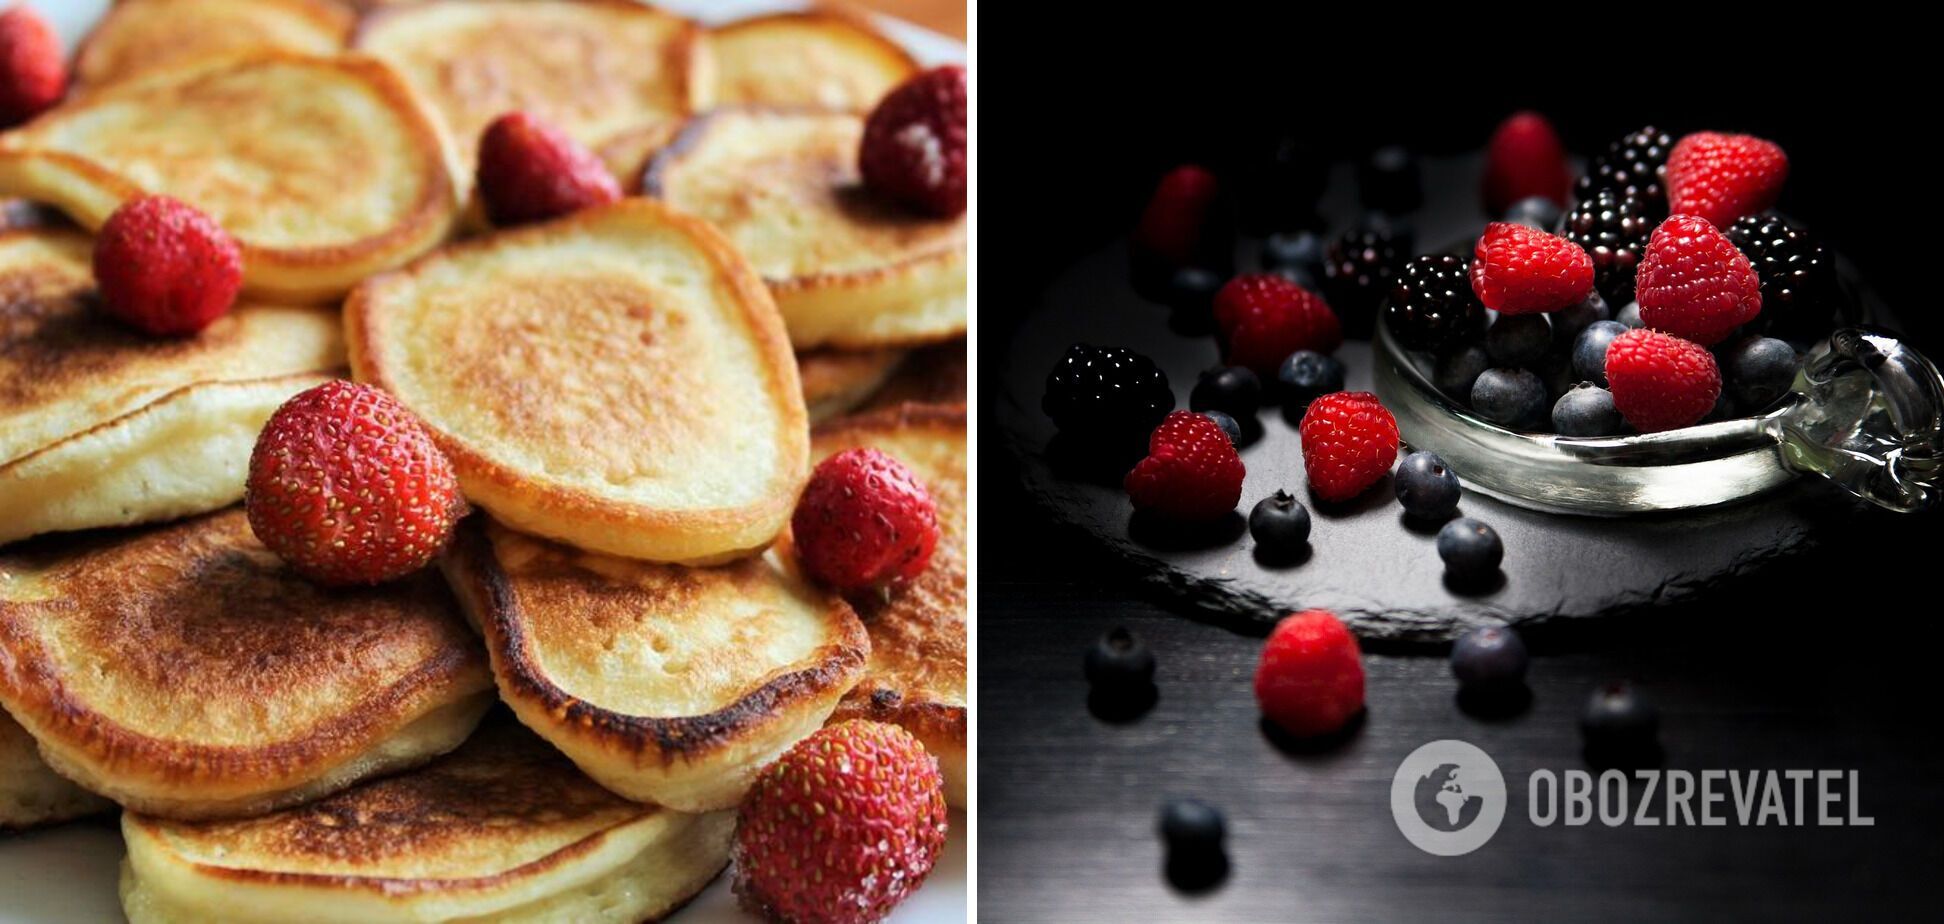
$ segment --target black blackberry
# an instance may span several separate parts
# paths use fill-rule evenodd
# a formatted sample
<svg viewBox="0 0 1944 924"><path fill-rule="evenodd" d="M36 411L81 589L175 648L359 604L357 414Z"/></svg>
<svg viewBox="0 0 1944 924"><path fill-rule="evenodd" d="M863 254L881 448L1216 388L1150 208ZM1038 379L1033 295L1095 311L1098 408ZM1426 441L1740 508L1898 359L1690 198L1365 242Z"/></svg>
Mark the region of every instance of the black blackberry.
<svg viewBox="0 0 1944 924"><path fill-rule="evenodd" d="M1590 255L1594 266L1596 287L1609 303L1619 305L1633 299L1637 266L1655 225L1643 214L1639 199L1613 189L1598 189L1580 200L1564 218L1561 235L1579 245Z"/></svg>
<svg viewBox="0 0 1944 924"><path fill-rule="evenodd" d="M1832 260L1822 244L1805 229L1776 214L1768 213L1741 217L1727 229L1726 235L1750 260L1761 282L1762 311L1759 318L1765 328L1791 335L1823 334L1830 325L1836 288Z"/></svg>
<svg viewBox="0 0 1944 924"><path fill-rule="evenodd" d="M1604 154L1595 157L1576 185L1577 199L1585 200L1601 189L1610 189L1637 199L1644 214L1651 218L1664 217L1667 213L1664 177L1666 162L1675 140L1670 134L1648 125L1612 143Z"/></svg>
<svg viewBox="0 0 1944 924"><path fill-rule="evenodd" d="M1470 285L1468 260L1449 254L1431 254L1417 257L1405 263L1397 278L1385 311L1386 321L1393 336L1406 348L1437 351L1473 339L1483 329L1486 312Z"/></svg>
<svg viewBox="0 0 1944 924"><path fill-rule="evenodd" d="M1041 407L1063 433L1114 440L1141 436L1152 430L1174 408L1175 400L1166 376L1148 357L1117 347L1096 348L1084 343L1074 343L1048 376Z"/></svg>
<svg viewBox="0 0 1944 924"><path fill-rule="evenodd" d="M1372 330L1377 307L1393 287L1404 250L1393 231L1381 226L1368 225L1343 232L1326 247L1324 266L1324 283L1327 300L1338 316L1346 332L1352 336L1367 337Z"/></svg>

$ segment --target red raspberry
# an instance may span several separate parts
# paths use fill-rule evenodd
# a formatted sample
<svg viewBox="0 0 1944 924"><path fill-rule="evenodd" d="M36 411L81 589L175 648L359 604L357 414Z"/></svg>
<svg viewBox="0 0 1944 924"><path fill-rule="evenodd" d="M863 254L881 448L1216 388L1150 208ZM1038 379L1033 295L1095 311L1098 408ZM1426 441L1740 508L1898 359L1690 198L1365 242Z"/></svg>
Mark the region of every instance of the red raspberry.
<svg viewBox="0 0 1944 924"><path fill-rule="evenodd" d="M145 332L158 336L189 335L202 330L233 307L242 281L242 260L239 245L209 216L175 199L154 195L135 198L118 207L103 224L94 245L93 266L103 307L108 313Z"/></svg>
<svg viewBox="0 0 1944 924"><path fill-rule="evenodd" d="M1337 392L1312 400L1299 425L1304 462L1310 487L1317 497L1327 501L1343 501L1355 497L1379 482L1394 464L1401 439L1393 416L1373 394L1367 392Z"/></svg>
<svg viewBox="0 0 1944 924"><path fill-rule="evenodd" d="M1750 261L1731 241L1704 218L1677 214L1664 221L1652 234L1637 272L1636 289L1641 318L1646 325L1705 345L1713 345L1727 338L1736 328L1756 318L1761 309L1760 281Z"/></svg>
<svg viewBox="0 0 1944 924"><path fill-rule="evenodd" d="M1563 206L1568 200L1571 176L1564 147L1554 129L1544 116L1532 111L1523 111L1514 114L1501 123L1490 138L1487 149L1487 166L1483 183L1483 192L1489 214L1502 215L1510 205L1530 196L1541 196Z"/></svg>
<svg viewBox="0 0 1944 924"><path fill-rule="evenodd" d="M68 77L60 41L53 29L32 7L22 4L0 12L0 128L11 127L32 118L59 102L65 91Z"/></svg>
<svg viewBox="0 0 1944 924"><path fill-rule="evenodd" d="M1645 433L1682 428L1698 422L1712 410L1720 393L1721 381L1716 361L1709 350L1688 340L1650 329L1635 329L1615 337L1606 354L1605 367L1615 406L1630 425Z"/></svg>
<svg viewBox="0 0 1944 924"><path fill-rule="evenodd" d="M389 394L369 386L338 379L297 394L275 412L259 435L251 458L245 500L248 519L257 538L301 574L325 585L375 584L409 574L423 567L446 546L465 507L453 467L418 419Z"/></svg>
<svg viewBox="0 0 1944 924"><path fill-rule="evenodd" d="M1151 433L1149 455L1140 461L1124 479L1124 486L1136 510L1152 512L1177 522L1203 522L1215 520L1234 510L1240 498L1245 467L1226 433L1210 417L1187 411L1174 411Z"/></svg>
<svg viewBox="0 0 1944 924"><path fill-rule="evenodd" d="M1306 610L1283 618L1274 628L1265 644L1254 681L1255 696L1264 715L1287 733L1300 737L1323 735L1341 729L1364 708L1364 674L1358 642L1337 617L1327 610Z"/></svg>
<svg viewBox="0 0 1944 924"><path fill-rule="evenodd" d="M910 733L894 725L852 719L822 729L799 742L761 772L741 803L734 844L735 890L745 907L770 920L848 924L879 921L923 883L943 849L948 822L941 777L936 761Z"/></svg>
<svg viewBox="0 0 1944 924"><path fill-rule="evenodd" d="M1245 274L1234 277L1218 291L1213 303L1213 314L1227 344L1228 363L1248 367L1265 378L1274 376L1281 362L1291 353L1306 349L1329 354L1343 342L1338 317L1322 297L1285 278L1272 274Z"/></svg>
<svg viewBox="0 0 1944 924"><path fill-rule="evenodd" d="M963 214L967 207L968 149L968 76L962 65L941 66L916 75L888 93L867 118L859 154L860 171L868 187L936 217L949 218Z"/></svg>
<svg viewBox="0 0 1944 924"><path fill-rule="evenodd" d="M922 572L930 560L939 535L935 502L917 475L901 462L876 448L849 449L825 459L815 468L792 517L792 534L800 562L808 574L840 590L856 591L911 579Z"/></svg>
<svg viewBox="0 0 1944 924"><path fill-rule="evenodd" d="M477 184L489 218L497 226L508 226L550 219L622 198L619 185L599 157L564 132L533 115L517 111L501 115L490 124L479 140Z"/></svg>
<svg viewBox="0 0 1944 924"><path fill-rule="evenodd" d="M1671 212L1698 215L1718 227L1727 227L1739 218L1773 207L1788 176L1788 158L1780 146L1755 136L1702 132L1684 136L1672 149L1667 164L1666 175Z"/></svg>
<svg viewBox="0 0 1944 924"><path fill-rule="evenodd" d="M1593 286L1594 274L1592 259L1580 245L1561 237L1514 223L1492 222L1477 243L1470 272L1473 290L1485 306L1506 315L1550 312L1576 304L1586 298Z"/></svg>
<svg viewBox="0 0 1944 924"><path fill-rule="evenodd" d="M1202 167L1190 164L1177 167L1163 177L1142 213L1134 235L1134 243L1144 254L1159 258L1170 265L1181 266L1191 263L1202 248L1204 231L1213 218L1220 190L1219 184L1214 175Z"/></svg>

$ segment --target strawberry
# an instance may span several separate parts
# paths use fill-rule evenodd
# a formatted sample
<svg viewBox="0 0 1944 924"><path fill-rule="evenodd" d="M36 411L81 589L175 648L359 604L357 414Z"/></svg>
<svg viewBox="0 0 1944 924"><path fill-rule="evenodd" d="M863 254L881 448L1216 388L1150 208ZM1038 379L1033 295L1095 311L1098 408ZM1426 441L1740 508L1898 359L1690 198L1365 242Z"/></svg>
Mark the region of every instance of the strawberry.
<svg viewBox="0 0 1944 924"><path fill-rule="evenodd" d="M1175 168L1163 177L1143 211L1133 237L1136 250L1144 257L1157 258L1173 267L1191 264L1210 245L1205 239L1215 219L1220 186L1213 173L1197 165L1190 164Z"/></svg>
<svg viewBox="0 0 1944 924"><path fill-rule="evenodd" d="M1727 227L1740 217L1760 212L1775 205L1786 180L1789 166L1787 156L1780 146L1755 136L1702 132L1683 136L1669 155L1666 174L1671 213L1697 215L1717 227Z"/></svg>
<svg viewBox="0 0 1944 924"><path fill-rule="evenodd" d="M1606 352L1605 369L1615 406L1628 423L1643 432L1656 432L1689 426L1701 420L1714 408L1722 386L1716 360L1707 348L1667 333L1644 328L1627 331L1614 339Z"/></svg>
<svg viewBox="0 0 1944 924"><path fill-rule="evenodd" d="M1212 312L1227 344L1227 360L1230 364L1248 367L1262 377L1273 377L1284 358L1301 349L1329 354L1343 342L1339 318L1321 296L1279 275L1259 273L1235 276L1216 293Z"/></svg>
<svg viewBox="0 0 1944 924"><path fill-rule="evenodd" d="M119 206L103 224L94 244L93 266L104 311L132 326L156 336L183 336L199 332L232 308L243 280L240 246L209 216L169 196L140 196Z"/></svg>
<svg viewBox="0 0 1944 924"><path fill-rule="evenodd" d="M409 574L424 566L446 546L465 507L453 467L419 420L389 394L370 386L336 379L298 394L276 410L259 435L250 462L245 499L247 517L258 539L302 575L326 585L375 584Z"/></svg>
<svg viewBox="0 0 1944 924"><path fill-rule="evenodd" d="M1186 523L1213 521L1233 511L1240 498L1245 469L1234 446L1219 424L1202 414L1186 411L1174 411L1150 434L1149 453L1125 476L1124 485L1136 510L1151 512L1168 519Z"/></svg>
<svg viewBox="0 0 1944 924"><path fill-rule="evenodd" d="M1636 294L1642 321L1648 326L1709 346L1723 341L1740 326L1754 320L1762 309L1760 281L1748 257L1704 218L1678 213L1665 221L1654 230L1637 271Z"/></svg>
<svg viewBox="0 0 1944 924"><path fill-rule="evenodd" d="M489 219L497 226L509 226L550 219L621 198L621 188L599 157L564 132L536 116L518 111L501 115L490 124L480 138L477 163L477 184Z"/></svg>
<svg viewBox="0 0 1944 924"><path fill-rule="evenodd" d="M1298 427L1309 485L1316 496L1326 501L1344 501L1355 497L1379 482L1394 464L1401 439L1392 415L1371 392L1337 392L1312 400Z"/></svg>
<svg viewBox="0 0 1944 924"><path fill-rule="evenodd" d="M1324 735L1341 729L1364 708L1365 676L1357 640L1333 613L1323 610L1310 610L1292 614L1276 624L1263 648L1254 681L1254 691L1262 713L1285 732L1300 737Z"/></svg>
<svg viewBox="0 0 1944 924"><path fill-rule="evenodd" d="M20 3L0 13L0 128L7 128L26 121L58 103L65 93L68 77L60 40L48 22L30 6Z"/></svg>
<svg viewBox="0 0 1944 924"><path fill-rule="evenodd" d="M1495 222L1488 224L1476 246L1470 272L1473 291L1487 308L1509 315L1549 312L1574 305L1585 299L1593 287L1594 271L1592 260L1582 247L1564 238L1518 224Z"/></svg>
<svg viewBox="0 0 1944 924"><path fill-rule="evenodd" d="M1552 125L1539 112L1523 111L1511 115L1496 128L1487 145L1487 164L1482 190L1490 215L1502 215L1511 204L1528 197L1541 196L1561 206L1566 204L1572 180L1564 147Z"/></svg>
<svg viewBox="0 0 1944 924"><path fill-rule="evenodd" d="M856 591L911 579L922 572L930 560L939 535L935 502L916 474L898 460L875 448L852 448L827 458L815 468L793 515L791 526L798 557L807 574L840 590Z"/></svg>
<svg viewBox="0 0 1944 924"><path fill-rule="evenodd" d="M953 218L966 212L969 149L967 71L960 65L936 67L910 78L886 95L867 118L859 153L860 170L867 186L928 214L942 218Z"/></svg>
<svg viewBox="0 0 1944 924"><path fill-rule="evenodd" d="M923 883L943 849L948 821L938 763L911 734L898 726L852 719L823 728L798 743L762 771L740 805L733 847L736 893L747 909L772 920L826 924L862 924L881 920Z"/></svg>

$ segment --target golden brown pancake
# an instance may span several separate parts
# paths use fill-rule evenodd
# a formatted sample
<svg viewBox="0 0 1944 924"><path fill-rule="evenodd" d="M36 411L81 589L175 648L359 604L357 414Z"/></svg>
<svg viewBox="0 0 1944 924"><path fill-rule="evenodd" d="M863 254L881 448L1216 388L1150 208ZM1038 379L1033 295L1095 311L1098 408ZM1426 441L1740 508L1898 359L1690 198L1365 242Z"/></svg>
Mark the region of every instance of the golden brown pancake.
<svg viewBox="0 0 1944 924"><path fill-rule="evenodd" d="M261 51L286 51L310 54L334 54L343 47L355 18L351 11L331 0L116 0L77 49L72 77L78 87L98 87L115 80L170 67L197 65L219 59Z"/></svg>
<svg viewBox="0 0 1944 924"><path fill-rule="evenodd" d="M296 575L257 542L240 507L221 512L159 528L43 541L0 557L0 702L35 737L51 767L84 786L142 811L184 819L246 815L315 798L368 776L416 764L459 744L491 699L486 662L435 573L426 572L376 588L326 590Z"/></svg>
<svg viewBox="0 0 1944 924"><path fill-rule="evenodd" d="M51 824L104 812L113 807L112 803L81 788L53 771L44 761L30 735L0 708L0 833Z"/></svg>
<svg viewBox="0 0 1944 924"><path fill-rule="evenodd" d="M967 399L967 346L963 339L914 351L884 385L875 392L863 406L863 411L895 408L906 403L964 405Z"/></svg>
<svg viewBox="0 0 1944 924"><path fill-rule="evenodd" d="M625 194L635 195L640 193L643 174L652 156L668 143L685 124L685 120L676 118L663 118L654 120L620 131L601 142L596 151L612 175L616 178Z"/></svg>
<svg viewBox="0 0 1944 924"><path fill-rule="evenodd" d="M918 64L902 47L873 28L866 19L834 8L766 15L741 20L710 30L709 41L717 72L715 99L719 105L740 104L788 105L868 111L890 90L918 71Z"/></svg>
<svg viewBox="0 0 1944 924"><path fill-rule="evenodd" d="M797 353L799 374L811 423L815 424L847 413L868 400L900 370L907 354L900 350L877 350L861 351L820 349Z"/></svg>

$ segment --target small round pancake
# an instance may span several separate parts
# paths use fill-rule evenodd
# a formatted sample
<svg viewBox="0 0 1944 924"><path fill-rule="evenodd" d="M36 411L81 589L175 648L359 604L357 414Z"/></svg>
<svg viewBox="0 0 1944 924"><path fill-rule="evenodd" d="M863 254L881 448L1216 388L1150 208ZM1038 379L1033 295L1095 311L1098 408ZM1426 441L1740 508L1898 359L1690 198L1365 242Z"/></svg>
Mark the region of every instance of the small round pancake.
<svg viewBox="0 0 1944 924"><path fill-rule="evenodd" d="M421 762L462 742L492 698L485 660L435 574L428 572L372 589L324 589L294 574L257 542L240 507L159 528L41 542L0 557L0 702L35 737L48 763L65 776L128 807L174 818L243 816L318 797L370 776Z"/></svg>
<svg viewBox="0 0 1944 924"><path fill-rule="evenodd" d="M624 193L630 195L639 194L641 177L650 159L675 136L685 123L685 119L665 118L650 121L618 132L597 145L596 152L619 183Z"/></svg>
<svg viewBox="0 0 1944 924"><path fill-rule="evenodd" d="M844 601L791 576L762 556L711 568L654 564L585 553L474 518L441 561L449 581L485 637L502 697L526 725L569 755L589 775L614 792L690 812L734 806L762 766L817 728L861 674L870 646L856 615Z"/></svg>
<svg viewBox="0 0 1944 924"><path fill-rule="evenodd" d="M856 113L726 107L695 118L651 160L642 181L643 192L712 222L741 250L769 284L797 349L825 346L856 348L915 345L960 337L967 328L966 227L963 218L939 219L921 215L866 189L856 168L864 118Z"/></svg>
<svg viewBox="0 0 1944 924"><path fill-rule="evenodd" d="M807 425L800 385L781 322L764 288L735 250L705 223L638 197L576 213L559 221L496 233L440 251L399 272L378 276L356 289L346 306L347 337L355 376L390 391L421 417L453 461L468 499L518 529L606 553L659 561L724 561L767 546L786 521L807 471Z"/></svg>
<svg viewBox="0 0 1944 924"><path fill-rule="evenodd" d="M908 403L954 405L965 405L968 393L967 344L963 339L913 351L892 377L868 399L861 409L868 411L895 408Z"/></svg>
<svg viewBox="0 0 1944 924"><path fill-rule="evenodd" d="M46 765L30 735L0 709L0 832L23 829L60 822L104 812L113 807L112 803L83 789L56 773Z"/></svg>
<svg viewBox="0 0 1944 924"><path fill-rule="evenodd" d="M623 800L587 779L556 751L511 722L488 725L456 752L406 774L367 783L309 805L240 821L183 823L127 812L121 824L128 851L120 886L124 910L132 924L179 924L215 920L253 924L326 921L395 922L577 922L623 924L661 919L699 893L728 864L734 812L693 815Z"/></svg>
<svg viewBox="0 0 1944 924"><path fill-rule="evenodd" d="M820 349L798 353L797 361L810 421L814 424L845 414L871 398L900 368L908 353L900 350L853 351L829 349Z"/></svg>
<svg viewBox="0 0 1944 924"><path fill-rule="evenodd" d="M273 51L200 67L175 68L118 82L79 97L0 137L0 195L19 195L56 206L90 229L98 228L121 203L144 193L168 194L207 212L238 240L243 253L245 292L267 300L319 302L335 299L368 274L403 262L443 241L458 212L458 196L448 167L445 138L402 80L383 64L356 56L310 57Z"/></svg>
<svg viewBox="0 0 1944 924"><path fill-rule="evenodd" d="M720 105L764 104L868 111L890 90L919 70L917 62L899 45L877 31L865 19L836 9L780 13L743 19L712 30L707 38L717 67L715 102Z"/></svg>
<svg viewBox="0 0 1944 924"><path fill-rule="evenodd" d="M333 54L343 48L355 18L351 11L330 0L117 0L81 43L74 58L73 77L78 87L95 88L123 78L176 66L188 66L260 51L286 51L309 54Z"/></svg>

